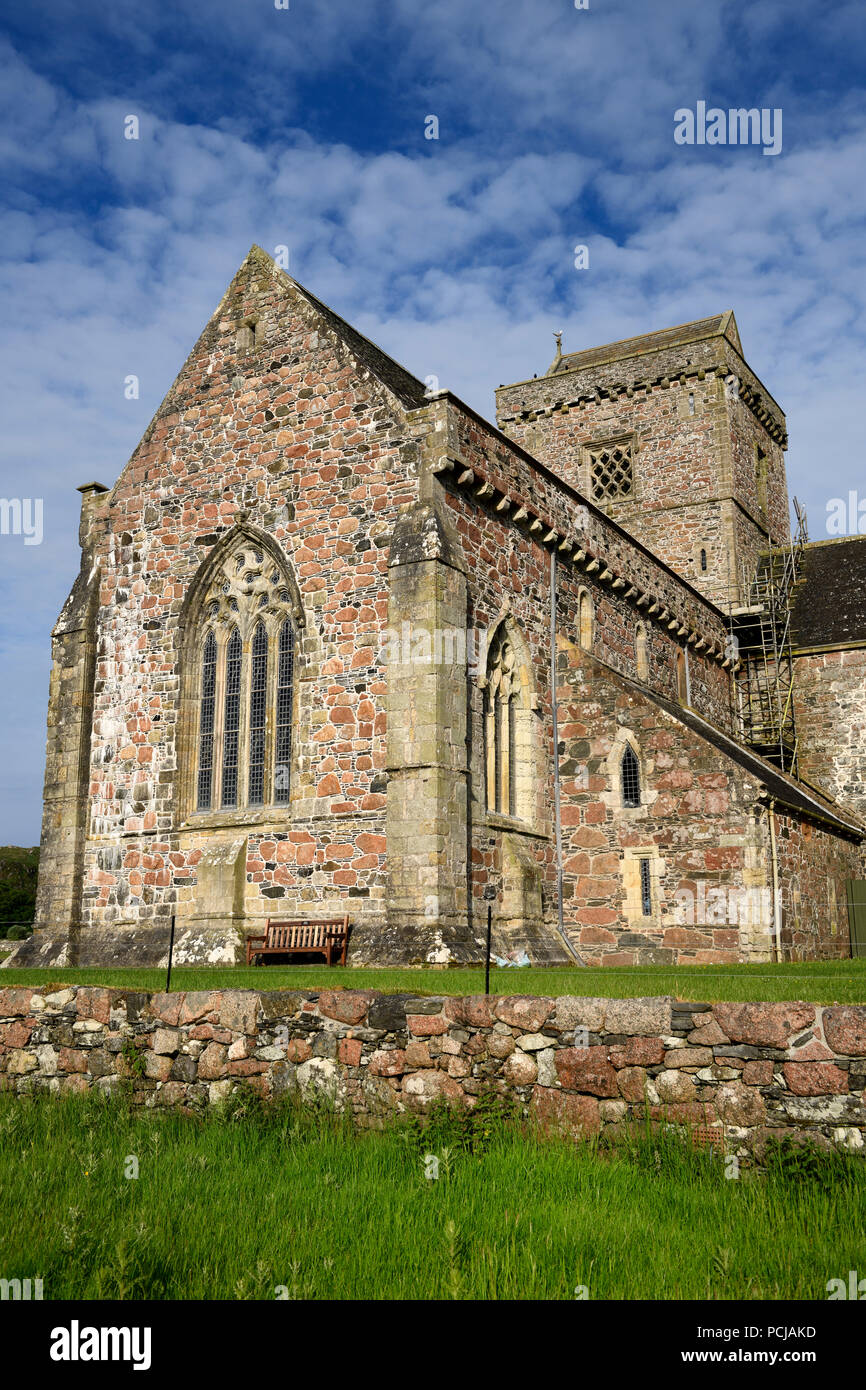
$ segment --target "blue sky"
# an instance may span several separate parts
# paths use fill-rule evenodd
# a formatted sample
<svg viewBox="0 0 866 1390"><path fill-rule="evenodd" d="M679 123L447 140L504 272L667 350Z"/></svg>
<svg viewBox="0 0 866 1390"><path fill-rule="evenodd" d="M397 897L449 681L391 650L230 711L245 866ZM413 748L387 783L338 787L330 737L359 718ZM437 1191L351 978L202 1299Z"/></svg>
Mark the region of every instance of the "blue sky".
<svg viewBox="0 0 866 1390"><path fill-rule="evenodd" d="M3 431L0 496L44 498L44 540L37 546L0 534L0 843L38 843L51 628L78 569L78 484L94 479L112 485L250 244L290 247L290 272L422 378L432 374L491 419L495 385L545 371L553 354L553 329L563 329L566 351L734 308L748 360L789 416L789 489L807 501L812 539L824 538L827 502L856 488L866 498L862 436L866 171L866 20L861 1L591 0L584 11L568 0L364 0L294 0L278 11L272 0L59 1L7 12L0 35L0 256ZM783 152L766 158L759 147L685 147L673 143L674 111L702 100L719 107L782 108ZM589 270L573 268L576 244L590 247ZM139 117L140 140L124 140L124 117ZM124 399L124 377L140 378L140 399ZM439 117L439 140L423 138L428 115Z"/></svg>

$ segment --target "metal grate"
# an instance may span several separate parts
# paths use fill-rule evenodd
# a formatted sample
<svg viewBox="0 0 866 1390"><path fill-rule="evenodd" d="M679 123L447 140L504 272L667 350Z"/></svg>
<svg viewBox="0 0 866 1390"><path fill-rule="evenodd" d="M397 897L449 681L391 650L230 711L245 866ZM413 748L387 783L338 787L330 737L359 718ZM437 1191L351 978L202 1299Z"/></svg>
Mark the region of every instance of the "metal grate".
<svg viewBox="0 0 866 1390"><path fill-rule="evenodd" d="M626 744L621 765L621 777L622 799L624 807L637 807L641 805L640 770L636 755L630 745Z"/></svg>
<svg viewBox="0 0 866 1390"><path fill-rule="evenodd" d="M234 629L227 645L226 661L223 753L222 776L222 806L229 807L236 806L238 798L238 763L242 645L238 630Z"/></svg>
<svg viewBox="0 0 866 1390"><path fill-rule="evenodd" d="M275 765L275 801L280 804L288 804L290 797L290 780L292 732L293 676L294 650L294 632L290 621L286 620L281 628L279 640L275 740L276 744Z"/></svg>
<svg viewBox="0 0 866 1390"><path fill-rule="evenodd" d="M652 911L651 872L649 859L643 858L640 863L641 901L642 913L644 917L651 917Z"/></svg>
<svg viewBox="0 0 866 1390"><path fill-rule="evenodd" d="M250 691L249 734L249 805L261 805L264 801L264 789L268 639L264 625L259 623L253 636Z"/></svg>
<svg viewBox="0 0 866 1390"><path fill-rule="evenodd" d="M630 443L624 442L618 444L589 450L590 476L592 495L595 500L602 500L630 498L633 494L632 448Z"/></svg>
<svg viewBox="0 0 866 1390"><path fill-rule="evenodd" d="M199 745L199 764L197 798L198 809L207 810L211 808L212 801L214 724L215 712L216 661L216 641L213 631L208 631L203 647Z"/></svg>

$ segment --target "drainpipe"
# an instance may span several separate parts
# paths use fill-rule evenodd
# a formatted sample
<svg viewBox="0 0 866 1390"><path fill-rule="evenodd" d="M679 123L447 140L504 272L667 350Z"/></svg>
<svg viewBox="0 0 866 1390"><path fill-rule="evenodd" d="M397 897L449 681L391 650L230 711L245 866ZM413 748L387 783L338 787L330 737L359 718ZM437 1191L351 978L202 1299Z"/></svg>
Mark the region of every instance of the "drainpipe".
<svg viewBox="0 0 866 1390"><path fill-rule="evenodd" d="M773 891L773 961L778 964L780 960L780 908L778 888L778 864L774 817L775 799L770 797L767 805L770 836Z"/></svg>
<svg viewBox="0 0 866 1390"><path fill-rule="evenodd" d="M556 851L558 930L563 943L578 965L584 966L585 962L572 945L564 930L563 901L563 865L561 819L561 799L558 724L556 624L557 578L556 550L552 550L550 557L550 671L552 714Z"/></svg>

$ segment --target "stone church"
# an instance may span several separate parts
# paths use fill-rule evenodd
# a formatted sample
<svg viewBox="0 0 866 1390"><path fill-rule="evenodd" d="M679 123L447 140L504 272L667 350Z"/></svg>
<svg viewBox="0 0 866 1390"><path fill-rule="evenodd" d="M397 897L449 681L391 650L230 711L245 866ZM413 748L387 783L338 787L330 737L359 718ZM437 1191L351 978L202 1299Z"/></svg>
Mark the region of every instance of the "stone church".
<svg viewBox="0 0 866 1390"><path fill-rule="evenodd" d="M785 414L746 362L732 312L589 350L557 354L545 373L498 389L496 427L448 391L428 388L253 247L117 481L81 486L81 569L54 629L37 930L8 964L155 964L166 959L171 918L176 917L176 962L235 962L264 920L350 915L349 964L455 964L481 961L489 905L496 953L525 949L534 963L704 963L842 957L864 950L858 894L866 832L866 537L813 544L789 528Z"/></svg>

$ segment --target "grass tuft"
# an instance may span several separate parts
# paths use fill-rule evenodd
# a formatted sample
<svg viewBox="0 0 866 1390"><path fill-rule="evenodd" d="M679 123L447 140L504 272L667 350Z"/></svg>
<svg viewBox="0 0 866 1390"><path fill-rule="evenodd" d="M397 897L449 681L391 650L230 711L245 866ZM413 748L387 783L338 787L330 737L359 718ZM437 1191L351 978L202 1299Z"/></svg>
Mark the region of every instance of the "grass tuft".
<svg viewBox="0 0 866 1390"><path fill-rule="evenodd" d="M3 1278L43 1277L47 1299L573 1299L582 1285L593 1299L825 1299L827 1281L866 1267L862 1213L866 1204L866 1162L851 1155L769 1156L765 1171L743 1169L737 1181L726 1178L723 1155L695 1148L676 1131L640 1132L611 1148L550 1138L542 1143L493 1097L469 1117L434 1106L425 1123L409 1116L380 1131L353 1132L346 1117L244 1092L201 1116L137 1110L94 1094L57 1099L0 1094L0 1180L4 1197L0 1266Z"/></svg>

